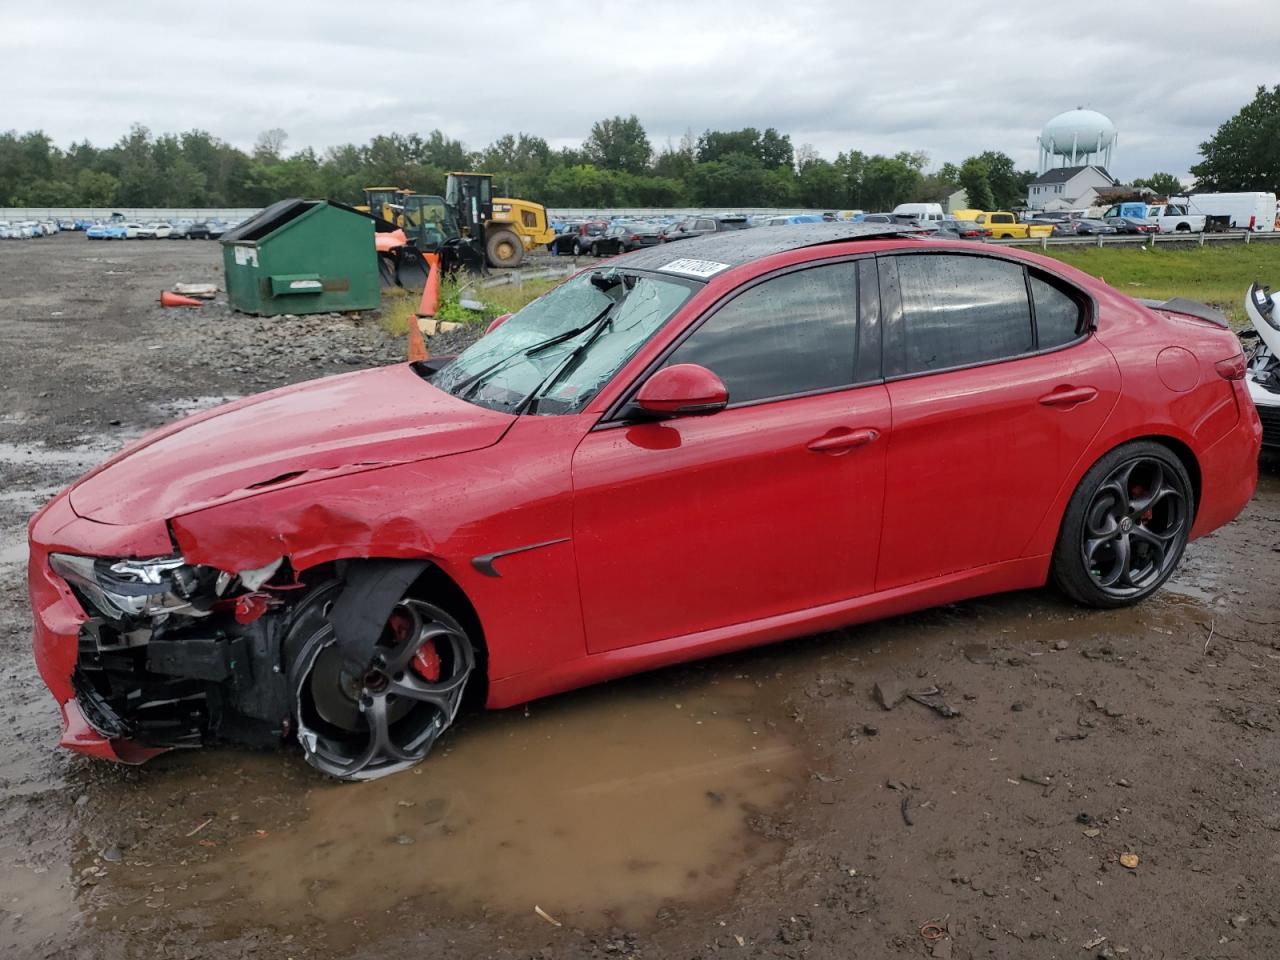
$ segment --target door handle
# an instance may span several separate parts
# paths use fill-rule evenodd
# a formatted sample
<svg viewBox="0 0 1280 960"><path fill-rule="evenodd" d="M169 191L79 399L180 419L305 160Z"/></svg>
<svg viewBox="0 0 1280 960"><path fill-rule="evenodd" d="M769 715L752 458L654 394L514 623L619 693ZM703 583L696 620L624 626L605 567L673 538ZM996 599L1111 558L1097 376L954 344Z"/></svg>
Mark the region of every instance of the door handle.
<svg viewBox="0 0 1280 960"><path fill-rule="evenodd" d="M880 435L877 430L868 428L824 436L810 441L807 445L808 449L816 452L833 453L843 452L856 447L864 446L876 440Z"/></svg>
<svg viewBox="0 0 1280 960"><path fill-rule="evenodd" d="M1098 391L1094 387L1084 386L1082 387L1065 387L1059 388L1039 398L1039 403L1046 406L1072 406L1089 401L1095 397Z"/></svg>

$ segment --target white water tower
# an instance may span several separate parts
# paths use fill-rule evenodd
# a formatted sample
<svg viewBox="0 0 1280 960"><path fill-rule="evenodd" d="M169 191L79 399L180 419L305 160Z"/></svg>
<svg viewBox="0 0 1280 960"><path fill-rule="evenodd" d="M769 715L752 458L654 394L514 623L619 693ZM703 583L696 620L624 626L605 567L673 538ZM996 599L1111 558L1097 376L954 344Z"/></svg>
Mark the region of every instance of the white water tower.
<svg viewBox="0 0 1280 960"><path fill-rule="evenodd" d="M1117 139L1116 127L1108 117L1095 111L1080 107L1055 116L1044 127L1038 139L1040 150L1040 174L1053 167L1097 165L1110 168L1112 151Z"/></svg>

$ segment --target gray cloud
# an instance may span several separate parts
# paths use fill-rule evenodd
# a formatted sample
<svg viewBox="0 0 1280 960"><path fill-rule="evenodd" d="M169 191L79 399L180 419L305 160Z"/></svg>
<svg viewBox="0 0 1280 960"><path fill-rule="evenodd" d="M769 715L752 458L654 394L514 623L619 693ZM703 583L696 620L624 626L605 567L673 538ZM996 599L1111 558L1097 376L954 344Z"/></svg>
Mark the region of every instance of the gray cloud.
<svg viewBox="0 0 1280 960"><path fill-rule="evenodd" d="M537 132L556 145L579 144L595 120L618 113L639 115L656 146L691 129L774 126L830 158L840 150L927 151L935 165L989 148L1005 150L1026 168L1036 163L1036 134L1051 115L1081 104L1108 114L1120 129L1113 173L1128 178L1161 169L1183 175L1197 159L1197 145L1250 98L1257 85L1280 82L1274 39L1280 35L1280 4L1228 0L1209 4L1177 0L1020 4L927 0L893 3L634 0L624 4L568 2L356 5L325 0L185 5L139 0L127 5L67 0L52 7L5 11L0 43L6 88L0 126L44 130L64 146L75 139L109 144L137 121L158 132L202 128L246 148L264 128L284 127L291 147L337 145L392 131L424 133L436 127L476 148L509 131Z"/></svg>

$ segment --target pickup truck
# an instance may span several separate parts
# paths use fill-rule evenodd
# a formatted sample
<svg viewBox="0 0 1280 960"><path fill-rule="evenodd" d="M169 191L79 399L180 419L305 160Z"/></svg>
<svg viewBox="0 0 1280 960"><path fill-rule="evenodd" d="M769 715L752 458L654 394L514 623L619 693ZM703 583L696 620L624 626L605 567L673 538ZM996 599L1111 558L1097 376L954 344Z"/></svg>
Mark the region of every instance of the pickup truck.
<svg viewBox="0 0 1280 960"><path fill-rule="evenodd" d="M1185 204L1160 203L1147 205L1144 220L1150 225L1157 226L1162 234L1172 232L1204 232L1206 220L1204 215L1189 213ZM1112 216L1121 216L1120 205L1115 205L1103 214L1102 219ZM1112 210L1118 211L1113 215Z"/></svg>
<svg viewBox="0 0 1280 960"><path fill-rule="evenodd" d="M1034 224L1019 222L1013 212L981 212L973 219L991 232L991 239L1002 239L1015 238L1019 239L1049 237L1054 229L1051 224Z"/></svg>

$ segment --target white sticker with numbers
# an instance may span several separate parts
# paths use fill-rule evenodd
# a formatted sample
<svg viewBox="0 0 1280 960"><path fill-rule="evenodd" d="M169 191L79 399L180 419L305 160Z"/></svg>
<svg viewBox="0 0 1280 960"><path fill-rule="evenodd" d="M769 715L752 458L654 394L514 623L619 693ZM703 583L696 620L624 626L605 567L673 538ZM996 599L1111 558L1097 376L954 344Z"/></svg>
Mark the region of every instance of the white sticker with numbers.
<svg viewBox="0 0 1280 960"><path fill-rule="evenodd" d="M729 268L729 264L714 261L686 258L672 260L660 268L661 271L706 279Z"/></svg>

